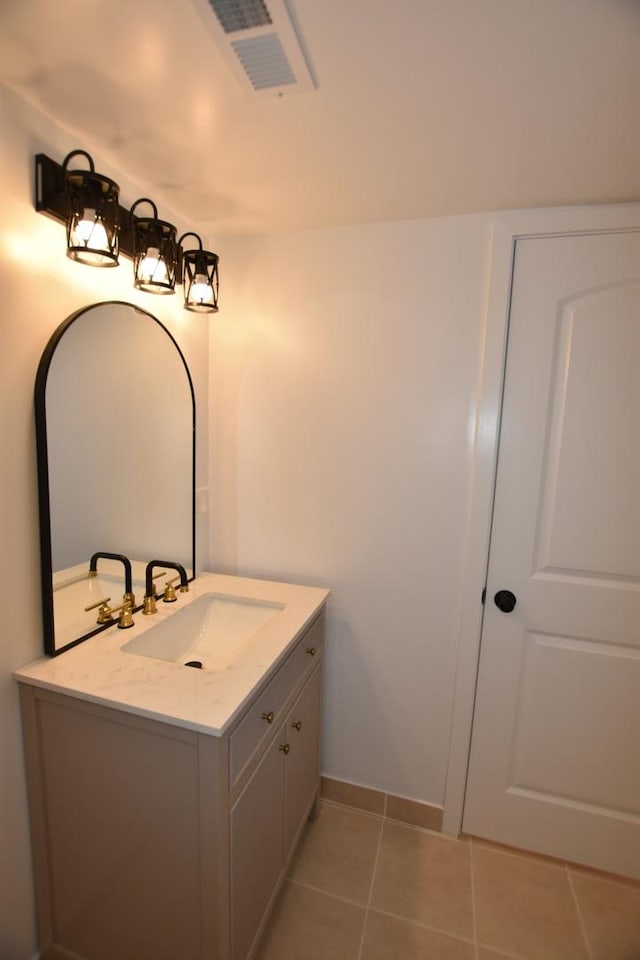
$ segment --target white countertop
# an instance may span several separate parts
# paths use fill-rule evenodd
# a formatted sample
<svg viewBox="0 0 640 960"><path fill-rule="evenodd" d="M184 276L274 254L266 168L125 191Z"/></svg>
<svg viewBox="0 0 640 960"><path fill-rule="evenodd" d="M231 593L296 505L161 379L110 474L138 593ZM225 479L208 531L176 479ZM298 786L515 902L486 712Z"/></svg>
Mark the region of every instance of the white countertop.
<svg viewBox="0 0 640 960"><path fill-rule="evenodd" d="M45 656L15 671L14 675L18 681L219 737L226 730L256 689L283 660L298 638L319 612L330 594L327 589L204 573L191 582L189 594L179 594L176 604L157 603L158 614L151 616L135 613L135 625L126 631L114 626L53 658ZM284 606L273 618L260 627L242 652L228 668L218 672L189 668L181 664L125 652L120 649L133 638L154 627L197 598L211 593L237 598L265 601Z"/></svg>

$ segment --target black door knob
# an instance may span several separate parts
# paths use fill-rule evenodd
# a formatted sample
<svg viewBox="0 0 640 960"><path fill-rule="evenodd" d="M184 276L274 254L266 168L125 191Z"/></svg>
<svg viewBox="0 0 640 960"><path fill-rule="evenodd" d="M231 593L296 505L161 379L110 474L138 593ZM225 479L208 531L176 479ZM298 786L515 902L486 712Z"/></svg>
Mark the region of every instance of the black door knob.
<svg viewBox="0 0 640 960"><path fill-rule="evenodd" d="M503 612L508 613L512 612L516 605L516 597L510 590L499 590L494 597L494 601L497 607Z"/></svg>

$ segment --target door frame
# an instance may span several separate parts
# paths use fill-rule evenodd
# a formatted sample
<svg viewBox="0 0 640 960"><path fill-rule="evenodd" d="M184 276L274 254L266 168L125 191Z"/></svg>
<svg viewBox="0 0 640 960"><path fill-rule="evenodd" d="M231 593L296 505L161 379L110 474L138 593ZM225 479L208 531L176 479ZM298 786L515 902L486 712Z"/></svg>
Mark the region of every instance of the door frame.
<svg viewBox="0 0 640 960"><path fill-rule="evenodd" d="M640 202L600 206L544 209L497 214L491 225L491 246L475 406L474 429L470 442L471 458L465 546L461 580L457 635L457 656L442 829L446 834L457 835L461 832L471 738L484 606L481 602L488 565L505 365L515 246L517 239L623 232L640 229Z"/></svg>

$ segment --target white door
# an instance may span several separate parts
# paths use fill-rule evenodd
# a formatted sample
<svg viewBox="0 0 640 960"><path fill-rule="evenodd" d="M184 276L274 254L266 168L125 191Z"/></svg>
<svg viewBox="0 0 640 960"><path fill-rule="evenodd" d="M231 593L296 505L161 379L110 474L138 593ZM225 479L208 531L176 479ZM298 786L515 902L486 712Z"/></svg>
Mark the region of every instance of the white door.
<svg viewBox="0 0 640 960"><path fill-rule="evenodd" d="M491 545L468 782L463 823L466 832L640 878L640 232L527 239L517 241ZM511 612L499 609L493 597L500 591L511 591L517 603Z"/></svg>

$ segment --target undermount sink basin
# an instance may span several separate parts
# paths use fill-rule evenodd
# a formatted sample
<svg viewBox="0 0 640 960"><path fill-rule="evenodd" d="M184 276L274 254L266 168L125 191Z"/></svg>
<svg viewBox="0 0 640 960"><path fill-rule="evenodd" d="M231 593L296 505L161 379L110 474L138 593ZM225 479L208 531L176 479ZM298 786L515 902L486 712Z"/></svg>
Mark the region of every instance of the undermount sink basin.
<svg viewBox="0 0 640 960"><path fill-rule="evenodd" d="M203 595L123 645L124 652L177 663L195 662L206 670L221 671L227 669L238 657L258 630L281 611L285 605L270 602L213 594Z"/></svg>

